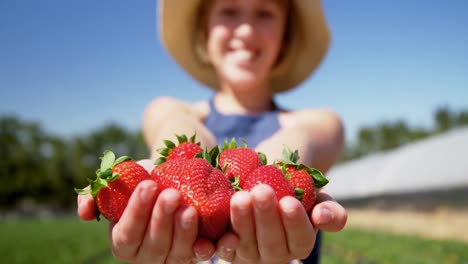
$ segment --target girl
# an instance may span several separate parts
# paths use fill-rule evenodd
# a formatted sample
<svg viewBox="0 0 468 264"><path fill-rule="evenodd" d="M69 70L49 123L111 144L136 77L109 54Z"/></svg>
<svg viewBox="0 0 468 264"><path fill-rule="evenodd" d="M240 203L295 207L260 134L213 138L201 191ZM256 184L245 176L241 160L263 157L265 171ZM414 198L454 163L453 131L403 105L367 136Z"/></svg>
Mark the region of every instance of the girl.
<svg viewBox="0 0 468 264"><path fill-rule="evenodd" d="M149 104L143 118L143 131L147 145L154 155L164 139L175 139L174 134L197 134L197 138L203 145L211 147L233 137L246 139L250 147L265 153L270 161L281 157L281 151L284 145L298 150L301 155L300 162L325 172L331 167L339 155L343 144L343 128L340 119L333 111L322 109L306 109L298 111L286 111L275 104L274 94L292 89L312 74L319 65L327 50L329 42L329 35L319 0L159 0L160 36L169 54L195 79L215 91L211 100L193 104L166 97L157 98ZM148 181L141 183L133 195L120 221L110 224L110 240L114 255L121 260L138 263L186 263L209 260L213 255L230 262L239 263L285 263L297 259L303 259L307 263L316 263L318 259L317 249L312 253L319 228L326 231L339 231L344 227L347 216L346 211L323 190L318 193L318 203L308 216L299 201L292 197L286 197L277 202L273 189L266 185L259 185L250 192L236 192L231 201L231 229L216 244L197 237L197 214L194 208L180 205L181 197L177 190L164 190L158 196L156 183ZM85 220L93 219L93 203L90 197L79 197L78 215ZM156 154L152 159L140 161L150 171Z"/></svg>

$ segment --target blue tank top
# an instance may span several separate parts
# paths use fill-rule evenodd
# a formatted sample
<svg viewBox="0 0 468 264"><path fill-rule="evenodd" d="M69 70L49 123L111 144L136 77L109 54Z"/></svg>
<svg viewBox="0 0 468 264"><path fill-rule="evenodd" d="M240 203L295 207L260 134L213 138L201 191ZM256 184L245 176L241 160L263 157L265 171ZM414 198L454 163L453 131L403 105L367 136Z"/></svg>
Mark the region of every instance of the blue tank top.
<svg viewBox="0 0 468 264"><path fill-rule="evenodd" d="M274 106L274 110L258 114L240 115L242 114L223 114L218 112L214 104L214 98L209 99L210 112L205 121L205 125L214 135L218 144L222 145L226 138L229 142L233 138L235 138L237 142L241 143L241 140L245 140L250 148L254 148L263 140L269 137L279 130L280 126L278 118L280 112L275 103Z"/></svg>
<svg viewBox="0 0 468 264"><path fill-rule="evenodd" d="M226 138L229 142L234 137L239 144L243 140L245 140L250 148L254 148L263 140L271 136L280 129L279 118L278 120L280 110L274 102L274 109L271 111L253 115L229 114L223 114L218 112L214 104L214 96L209 101L210 112L205 121L205 125L216 138L217 144L222 145ZM321 232L319 231L317 235L316 242L313 250L307 258L302 261L305 264L319 263L319 256L321 241Z"/></svg>

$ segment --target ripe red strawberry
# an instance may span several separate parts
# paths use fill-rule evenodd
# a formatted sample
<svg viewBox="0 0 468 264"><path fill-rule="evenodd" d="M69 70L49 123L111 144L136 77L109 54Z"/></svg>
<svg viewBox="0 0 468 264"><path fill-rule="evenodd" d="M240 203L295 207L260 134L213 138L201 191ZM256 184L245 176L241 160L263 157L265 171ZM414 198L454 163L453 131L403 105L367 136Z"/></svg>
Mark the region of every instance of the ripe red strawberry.
<svg viewBox="0 0 468 264"><path fill-rule="evenodd" d="M245 179L242 185L239 186L246 191L250 191L253 187L261 183L270 185L274 189L276 196L277 200L279 200L285 196L290 195L295 197L295 193L294 189L286 179L282 171L277 167L273 165L263 165L251 172Z"/></svg>
<svg viewBox="0 0 468 264"><path fill-rule="evenodd" d="M128 203L130 197L136 187L141 181L151 179L150 174L141 166L128 156L121 157L116 160L113 152L109 151L105 151L101 162L100 169L96 171L97 176L95 180L90 180L90 188L85 190L81 189L74 189L79 194L91 194L95 202L96 210L96 219L99 220L99 215L101 214L107 219L111 221L117 222L121 216Z"/></svg>
<svg viewBox="0 0 468 264"><path fill-rule="evenodd" d="M264 154L255 152L255 150L248 148L246 144L241 147L237 147L236 139L232 139L230 143L225 141L223 149L220 153L218 163L220 168L228 178L232 181L237 177L239 186L243 185L244 180L252 171L266 163L266 158Z"/></svg>
<svg viewBox="0 0 468 264"><path fill-rule="evenodd" d="M183 197L183 203L195 207L199 216L199 235L211 240L217 240L225 231L229 225L230 221L230 198L235 192L229 180L225 177L221 171L213 167L207 160L198 157L191 159L177 159L169 160L155 167L151 175L161 189L174 188L179 189Z"/></svg>
<svg viewBox="0 0 468 264"><path fill-rule="evenodd" d="M326 185L328 181L321 172L315 169L306 166L302 164L297 164L299 157L297 150L293 153L287 146L283 150L283 160L279 161L276 165L280 166L285 173L286 174L286 178L294 188L296 193L296 197L301 201L306 211L310 212L313 207L315 203L316 197L316 189L320 188Z"/></svg>
<svg viewBox="0 0 468 264"><path fill-rule="evenodd" d="M195 134L189 140L186 135L176 135L178 142L178 146L173 142L169 140L165 140L163 141L166 147L158 149L157 152L162 156L156 160L154 164L160 164L168 160L180 158L193 158L199 153L203 151L201 147L199 142L195 143Z"/></svg>
<svg viewBox="0 0 468 264"><path fill-rule="evenodd" d="M309 175L305 169L295 169L297 168L289 165L286 169L286 177L290 183L297 193L302 195L297 199L300 199L306 211L309 212L315 204L316 196L313 178Z"/></svg>

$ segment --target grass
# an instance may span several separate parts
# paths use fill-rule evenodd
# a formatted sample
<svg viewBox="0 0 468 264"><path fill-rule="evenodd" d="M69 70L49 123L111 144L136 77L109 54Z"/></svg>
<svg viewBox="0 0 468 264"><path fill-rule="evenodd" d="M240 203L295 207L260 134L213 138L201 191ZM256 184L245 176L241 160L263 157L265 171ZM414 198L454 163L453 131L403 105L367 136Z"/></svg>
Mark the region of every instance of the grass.
<svg viewBox="0 0 468 264"><path fill-rule="evenodd" d="M355 229L346 229L338 233L326 233L324 237L323 263L329 264L342 263L359 263L363 264L368 263L387 263L436 264L444 263L447 264L468 264L468 244L451 241L444 241L424 239L419 237L393 234L382 232L367 231ZM460 232L465 232L461 229Z"/></svg>
<svg viewBox="0 0 468 264"><path fill-rule="evenodd" d="M105 221L99 222L85 222L72 218L62 219L5 221L0 222L0 263L102 263L106 264L117 263L113 258L108 248L107 225ZM379 263L422 263L426 264L435 263L459 264L468 263L468 244L449 241L438 241L422 239L417 237L396 235L380 232L375 232L352 229L347 229L337 233L325 233L322 254L322 263L329 264L358 263L362 264Z"/></svg>
<svg viewBox="0 0 468 264"><path fill-rule="evenodd" d="M106 221L96 222L85 222L72 218L66 218L64 219L34 220L22 220L16 221L0 222L0 263L7 263L68 263L115 263L108 248L107 227Z"/></svg>

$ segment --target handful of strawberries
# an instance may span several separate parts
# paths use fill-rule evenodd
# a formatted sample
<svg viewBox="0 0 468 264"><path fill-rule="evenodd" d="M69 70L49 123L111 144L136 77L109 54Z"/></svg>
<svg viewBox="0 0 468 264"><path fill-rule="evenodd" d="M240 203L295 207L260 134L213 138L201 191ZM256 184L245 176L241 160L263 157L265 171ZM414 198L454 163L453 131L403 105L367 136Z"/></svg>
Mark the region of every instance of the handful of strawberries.
<svg viewBox="0 0 468 264"><path fill-rule="evenodd" d="M126 207L131 194L139 183L144 180L153 180L157 182L159 191L169 188L174 188L180 191L183 198L182 203L193 206L197 210L199 218L199 235L208 239L216 240L226 231L230 223L230 200L233 194L239 190L250 191L254 186L262 183L270 185L274 189L278 200L287 195L294 196L302 202L306 211L310 212L315 203L316 189L326 185L328 181L320 171L297 163L299 157L297 152L285 147L283 151L283 159L267 164L266 156L244 145L238 146L235 140L225 141L224 146L217 146L210 150L204 149L195 140L195 135L188 139L186 135L177 136L178 144L167 140L163 141L166 147L157 150L162 156L155 161L156 167L149 173L132 159L126 156L116 159L114 154L110 151L105 152L95 180L90 180L90 189L75 189L78 194L91 194L95 200L97 219L101 213L109 221L118 221Z"/></svg>

